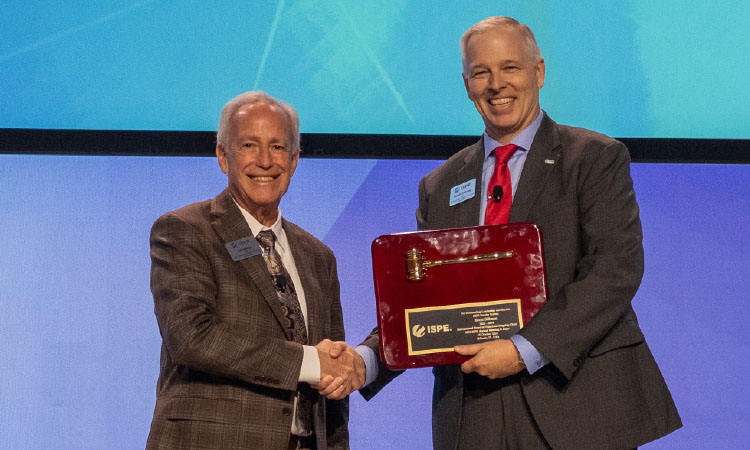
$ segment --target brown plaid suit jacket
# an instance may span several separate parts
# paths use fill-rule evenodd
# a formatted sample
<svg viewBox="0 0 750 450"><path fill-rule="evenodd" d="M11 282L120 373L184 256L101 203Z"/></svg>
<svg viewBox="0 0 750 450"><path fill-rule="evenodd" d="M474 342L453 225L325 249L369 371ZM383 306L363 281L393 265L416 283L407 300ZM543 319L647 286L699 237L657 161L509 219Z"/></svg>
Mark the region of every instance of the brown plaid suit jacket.
<svg viewBox="0 0 750 450"><path fill-rule="evenodd" d="M160 217L153 226L151 234L151 286L159 329L163 340L155 410L146 449L286 449L292 421L293 399L303 356L302 346L294 343L281 323L282 311L263 258L259 255L234 262L224 244L253 235L227 190L213 199L189 205ZM310 343L316 343L325 338L345 340L335 259L331 250L313 236L290 222L282 221L297 266L306 297ZM334 401L319 397L314 400L316 436L319 448L348 448L348 400Z"/></svg>

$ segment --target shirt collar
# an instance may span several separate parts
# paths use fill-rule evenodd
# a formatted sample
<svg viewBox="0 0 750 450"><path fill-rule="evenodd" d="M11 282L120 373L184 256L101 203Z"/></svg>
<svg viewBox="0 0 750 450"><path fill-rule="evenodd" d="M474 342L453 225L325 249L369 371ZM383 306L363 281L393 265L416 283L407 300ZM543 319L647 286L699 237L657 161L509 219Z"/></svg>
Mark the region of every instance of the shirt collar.
<svg viewBox="0 0 750 450"><path fill-rule="evenodd" d="M233 197L233 200L240 210L250 229L254 238L261 231L270 229L276 235L276 241L283 253L287 248L287 240L282 224L282 217L281 210L278 208L276 221L269 227L262 224L248 211L237 203Z"/></svg>
<svg viewBox="0 0 750 450"><path fill-rule="evenodd" d="M518 134L509 144L514 144L518 146L521 151L528 151L541 124L543 116L543 111L540 110L538 115L533 122ZM504 144L497 141L492 138L485 132L483 135L484 143L485 161L489 156L490 154L495 148Z"/></svg>

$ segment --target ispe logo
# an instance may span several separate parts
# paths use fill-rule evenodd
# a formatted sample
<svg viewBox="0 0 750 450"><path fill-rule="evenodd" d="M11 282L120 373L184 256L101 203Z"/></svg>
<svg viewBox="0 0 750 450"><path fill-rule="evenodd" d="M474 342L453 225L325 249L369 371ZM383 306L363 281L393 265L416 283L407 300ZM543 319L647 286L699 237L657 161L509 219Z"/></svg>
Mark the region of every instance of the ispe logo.
<svg viewBox="0 0 750 450"><path fill-rule="evenodd" d="M430 325L426 327L422 325L417 324L412 327L412 335L418 338L422 337L427 333L433 334L434 333L448 332L452 331L448 324L434 325Z"/></svg>

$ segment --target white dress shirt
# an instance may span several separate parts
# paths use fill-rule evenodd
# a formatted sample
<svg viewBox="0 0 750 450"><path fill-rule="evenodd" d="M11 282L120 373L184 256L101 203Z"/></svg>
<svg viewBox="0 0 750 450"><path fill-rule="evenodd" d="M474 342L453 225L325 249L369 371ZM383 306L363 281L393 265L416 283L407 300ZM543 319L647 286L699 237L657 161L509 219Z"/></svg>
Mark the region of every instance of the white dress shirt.
<svg viewBox="0 0 750 450"><path fill-rule="evenodd" d="M235 201L252 232L254 238L262 231L270 229L276 236L274 248L281 258L282 263L293 283L302 312L305 325L307 328L307 310L304 291L286 234L281 224L281 210L277 211L277 220L269 227L262 224L246 210ZM298 381L313 384L320 382L320 362L316 347L309 345L303 345L303 359ZM295 419L292 423L291 433L297 435L303 435L302 430ZM294 411L294 417L296 417L296 410L297 400L295 396Z"/></svg>

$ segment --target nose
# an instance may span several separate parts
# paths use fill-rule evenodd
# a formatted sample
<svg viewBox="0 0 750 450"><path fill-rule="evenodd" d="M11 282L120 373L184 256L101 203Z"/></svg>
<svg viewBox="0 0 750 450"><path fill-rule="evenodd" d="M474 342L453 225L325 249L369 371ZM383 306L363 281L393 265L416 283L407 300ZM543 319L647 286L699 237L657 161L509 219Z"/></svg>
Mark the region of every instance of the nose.
<svg viewBox="0 0 750 450"><path fill-rule="evenodd" d="M266 169L272 167L272 157L271 152L269 147L265 146L261 146L257 155L256 164L260 167Z"/></svg>
<svg viewBox="0 0 750 450"><path fill-rule="evenodd" d="M490 74L488 82L488 88L496 92L501 90L506 84L504 77L500 74L494 72Z"/></svg>

